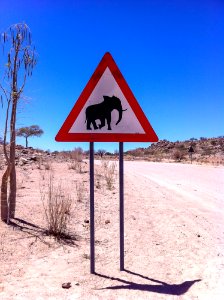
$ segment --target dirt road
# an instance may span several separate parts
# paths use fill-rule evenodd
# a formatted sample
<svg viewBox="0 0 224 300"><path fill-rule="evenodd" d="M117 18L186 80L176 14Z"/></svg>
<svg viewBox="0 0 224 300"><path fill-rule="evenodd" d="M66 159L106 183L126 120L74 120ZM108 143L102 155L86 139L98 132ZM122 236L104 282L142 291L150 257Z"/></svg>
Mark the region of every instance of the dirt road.
<svg viewBox="0 0 224 300"><path fill-rule="evenodd" d="M164 189L168 192L173 195L173 193L177 196L179 200L184 198L187 206L192 205L200 211L208 210L209 213L221 213L220 217L224 216L221 210L223 210L224 194L224 168L222 167L205 166L201 165L179 164L174 164L146 162L125 162L125 172L128 176L137 178L140 180L147 180L149 185L150 183L157 184L162 189Z"/></svg>
<svg viewBox="0 0 224 300"><path fill-rule="evenodd" d="M125 162L125 172L126 184L133 187L130 192L126 187L126 206L128 210L129 217L133 214L137 220L143 220L143 226L136 222L134 232L142 232L141 239L141 247L138 246L138 238L135 233L131 238L134 245L132 255L142 261L142 257L151 256L150 261L144 261L144 268L148 264L149 275L156 272L156 278L163 276L165 282L175 282L177 278L181 281L201 279L200 282L195 283L182 299L221 299L224 295L224 224L224 168L220 167L193 165L140 162ZM139 195L139 199L129 202L133 195ZM144 250L141 248L144 239Z"/></svg>

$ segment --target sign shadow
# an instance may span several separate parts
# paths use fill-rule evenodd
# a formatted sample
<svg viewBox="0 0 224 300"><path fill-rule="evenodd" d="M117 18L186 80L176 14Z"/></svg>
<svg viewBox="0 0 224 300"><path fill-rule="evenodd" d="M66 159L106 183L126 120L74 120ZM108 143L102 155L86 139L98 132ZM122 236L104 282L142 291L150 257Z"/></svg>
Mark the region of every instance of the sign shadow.
<svg viewBox="0 0 224 300"><path fill-rule="evenodd" d="M162 294L172 295L176 295L177 296L185 294L191 287L191 286L197 282L201 281L201 279L197 279L188 281L185 281L179 284L169 284L165 282L148 277L131 271L124 269L125 272L142 278L158 284L143 284L137 283L120 278L107 276L102 274L96 273L94 274L96 275L103 278L108 279L122 283L122 285L114 285L106 287L100 289L112 289L110 290L126 289L144 291Z"/></svg>

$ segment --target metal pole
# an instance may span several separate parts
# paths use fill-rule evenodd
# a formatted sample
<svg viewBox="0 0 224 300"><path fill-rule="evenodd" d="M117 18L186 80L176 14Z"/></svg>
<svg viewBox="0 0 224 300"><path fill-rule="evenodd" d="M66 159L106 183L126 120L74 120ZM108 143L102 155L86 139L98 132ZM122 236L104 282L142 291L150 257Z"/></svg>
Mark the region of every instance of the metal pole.
<svg viewBox="0 0 224 300"><path fill-rule="evenodd" d="M123 142L119 142L119 179L120 197L120 271L124 271L124 179L123 172L124 168L123 163Z"/></svg>
<svg viewBox="0 0 224 300"><path fill-rule="evenodd" d="M95 236L94 223L94 143L92 142L90 142L90 270L91 274L94 274L95 272L95 239L94 234Z"/></svg>

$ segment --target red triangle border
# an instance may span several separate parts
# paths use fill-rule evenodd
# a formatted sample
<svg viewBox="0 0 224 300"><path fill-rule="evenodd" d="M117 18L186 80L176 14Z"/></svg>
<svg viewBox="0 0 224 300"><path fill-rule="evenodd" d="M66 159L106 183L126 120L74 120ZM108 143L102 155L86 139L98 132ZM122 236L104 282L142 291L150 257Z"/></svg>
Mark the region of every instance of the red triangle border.
<svg viewBox="0 0 224 300"><path fill-rule="evenodd" d="M155 132L150 124L141 108L128 85L119 69L110 53L108 51L103 57L78 99L56 136L55 140L59 142L126 142L157 142L158 138ZM93 91L104 72L107 67L109 68L117 83L136 116L138 120L145 132L144 134L122 133L69 133L69 131Z"/></svg>

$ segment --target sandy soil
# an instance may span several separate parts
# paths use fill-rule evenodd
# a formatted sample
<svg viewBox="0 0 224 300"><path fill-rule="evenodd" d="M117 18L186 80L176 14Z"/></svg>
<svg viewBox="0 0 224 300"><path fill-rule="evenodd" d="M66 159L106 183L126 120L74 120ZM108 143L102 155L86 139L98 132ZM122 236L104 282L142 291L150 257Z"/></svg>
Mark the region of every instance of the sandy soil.
<svg viewBox="0 0 224 300"><path fill-rule="evenodd" d="M89 181L88 165L83 163L81 174L68 168L68 163L53 163L50 170L38 169L36 164L18 168L18 195L16 215L13 227L0 222L0 299L6 300L19 299L175 299L223 299L224 293L224 206L223 202L224 186L224 168L220 167L142 162L125 162L125 272L119 272L119 219L118 174L116 176L113 190L107 190L103 169L99 161L96 170L95 193L96 245L96 275L90 275L89 244ZM46 236L46 224L40 191L46 191L49 175L52 171L55 183L61 181L64 189L73 197L73 205L69 227L71 239L64 239L58 242L52 237ZM71 282L71 289L62 289L62 283ZM78 201L77 186L81 188L81 201Z"/></svg>

